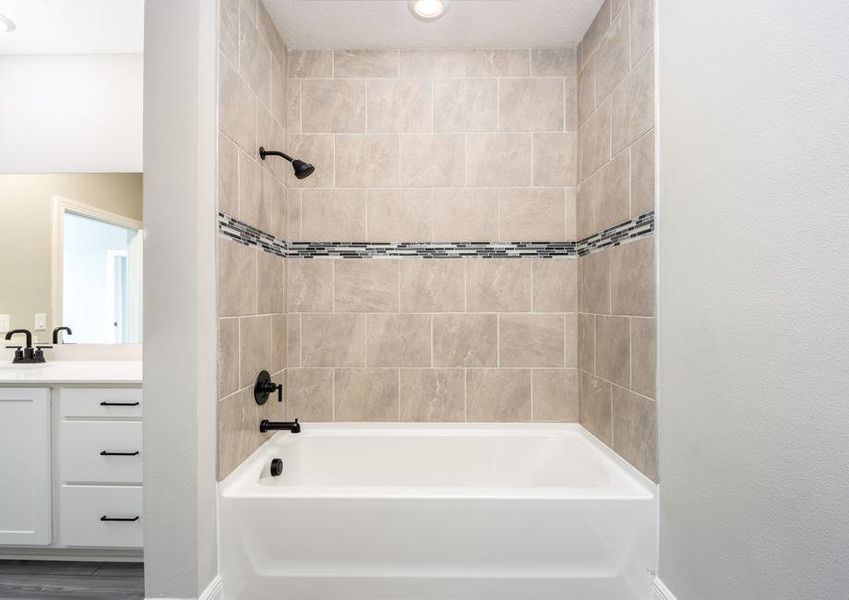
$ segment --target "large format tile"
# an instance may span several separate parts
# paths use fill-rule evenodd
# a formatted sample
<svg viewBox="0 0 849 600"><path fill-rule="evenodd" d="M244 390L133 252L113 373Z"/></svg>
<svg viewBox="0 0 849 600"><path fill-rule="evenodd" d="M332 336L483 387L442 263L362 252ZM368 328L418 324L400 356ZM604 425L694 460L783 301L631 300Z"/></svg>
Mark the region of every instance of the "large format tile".
<svg viewBox="0 0 849 600"><path fill-rule="evenodd" d="M433 127L433 105L432 82L428 79L376 79L368 81L368 132L430 132Z"/></svg>
<svg viewBox="0 0 849 600"><path fill-rule="evenodd" d="M538 422L578 422L580 417L580 405L578 375L577 369L533 369L532 377L533 421Z"/></svg>
<svg viewBox="0 0 849 600"><path fill-rule="evenodd" d="M523 77L530 75L530 54L528 50L520 49L473 49L465 52L466 77Z"/></svg>
<svg viewBox="0 0 849 600"><path fill-rule="evenodd" d="M613 314L640 316L653 316L655 312L655 292L656 288L655 267L654 237L651 236L620 245L610 250L611 309Z"/></svg>
<svg viewBox="0 0 849 600"><path fill-rule="evenodd" d="M443 79L433 81L434 131L455 132L496 131L498 120L498 96L496 79Z"/></svg>
<svg viewBox="0 0 849 600"><path fill-rule="evenodd" d="M285 313L285 261L282 257L263 251L257 251L257 313L264 314Z"/></svg>
<svg viewBox="0 0 849 600"><path fill-rule="evenodd" d="M339 259L334 261L334 304L336 312L399 312L399 269L398 260L390 259L352 260Z"/></svg>
<svg viewBox="0 0 849 600"><path fill-rule="evenodd" d="M600 100L606 98L626 75L630 71L629 48L629 24L628 11L622 11L612 23L606 36L594 58L597 96Z"/></svg>
<svg viewBox="0 0 849 600"><path fill-rule="evenodd" d="M466 135L466 165L467 173L466 184L474 187L519 186L527 186L531 184L532 138L531 133L479 133Z"/></svg>
<svg viewBox="0 0 849 600"><path fill-rule="evenodd" d="M301 314L301 357L303 367L365 367L366 321L365 315L353 314L305 314Z"/></svg>
<svg viewBox="0 0 849 600"><path fill-rule="evenodd" d="M402 421L431 422L461 422L465 420L465 373L463 369L401 369L400 406Z"/></svg>
<svg viewBox="0 0 849 600"><path fill-rule="evenodd" d="M433 318L433 365L440 367L497 367L498 316L493 314L435 314Z"/></svg>
<svg viewBox="0 0 849 600"><path fill-rule="evenodd" d="M399 369L392 369L369 368L367 369L335 369L334 415L335 421L399 421Z"/></svg>
<svg viewBox="0 0 849 600"><path fill-rule="evenodd" d="M367 230L368 240L374 242L427 242L431 240L432 222L432 193L430 189L411 189L368 189L367 194Z"/></svg>
<svg viewBox="0 0 849 600"><path fill-rule="evenodd" d="M288 289L288 310L293 313L304 312L333 312L333 261L326 260L288 259L287 263L288 277L287 285Z"/></svg>
<svg viewBox="0 0 849 600"><path fill-rule="evenodd" d="M271 316L257 316L255 317L244 317L240 319L239 332L240 387L250 386L256 381L257 375L261 370L271 369L272 343Z"/></svg>
<svg viewBox="0 0 849 600"><path fill-rule="evenodd" d="M599 376L614 383L627 387L630 383L630 344L629 319L625 317L598 315L596 319L596 331L595 340L596 348L595 373Z"/></svg>
<svg viewBox="0 0 849 600"><path fill-rule="evenodd" d="M641 318L631 318L631 354L632 368L630 389L651 398L655 398L656 362L656 326L655 319Z"/></svg>
<svg viewBox="0 0 849 600"><path fill-rule="evenodd" d="M374 367L431 367L431 316L427 314L387 314L380 313L367 315L367 365Z"/></svg>
<svg viewBox="0 0 849 600"><path fill-rule="evenodd" d="M577 267L578 259L573 258L552 259L532 259L533 303L533 312L577 312Z"/></svg>
<svg viewBox="0 0 849 600"><path fill-rule="evenodd" d="M345 134L336 136L335 149L335 159L336 187L393 187L399 185L399 175L400 155L398 134Z"/></svg>
<svg viewBox="0 0 849 600"><path fill-rule="evenodd" d="M581 414L581 424L602 441L606 444L611 445L611 384L584 371L581 371L580 382Z"/></svg>
<svg viewBox="0 0 849 600"><path fill-rule="evenodd" d="M254 25L242 19L240 23L240 49L239 70L255 93L260 102L267 106L270 102L270 75L271 53L268 47L264 42Z"/></svg>
<svg viewBox="0 0 849 600"><path fill-rule="evenodd" d="M290 78L328 78L332 77L333 71L333 59L331 51L297 50L288 50L288 73Z"/></svg>
<svg viewBox="0 0 849 600"><path fill-rule="evenodd" d="M577 55L575 46L567 48L536 48L531 50L531 75L536 76L573 76L577 74L577 69L576 65Z"/></svg>
<svg viewBox="0 0 849 600"><path fill-rule="evenodd" d="M218 397L222 398L236 392L239 388L239 318L234 318L218 319L219 326L218 331Z"/></svg>
<svg viewBox="0 0 849 600"><path fill-rule="evenodd" d="M218 101L219 105L219 129L247 152L255 152L256 128L256 99L248 84L239 74L237 70L225 59L220 59L219 64Z"/></svg>
<svg viewBox="0 0 849 600"><path fill-rule="evenodd" d="M471 422L526 422L531 420L531 371L527 369L469 369L466 376L467 420Z"/></svg>
<svg viewBox="0 0 849 600"><path fill-rule="evenodd" d="M499 316L499 366L506 367L565 367L564 315L560 314L524 314L514 315L504 314Z"/></svg>
<svg viewBox="0 0 849 600"><path fill-rule="evenodd" d="M302 192L301 216L301 234L304 239L310 241L357 241L361 242L366 240L366 190L348 189L309 189Z"/></svg>
<svg viewBox="0 0 849 600"><path fill-rule="evenodd" d="M448 259L444 260L400 260L400 311L414 313L463 312L465 308L465 280L464 265L462 259Z"/></svg>
<svg viewBox="0 0 849 600"><path fill-rule="evenodd" d="M438 134L406 134L401 136L401 185L407 187L448 187L463 186L465 182L465 141L463 135L442 133Z"/></svg>
<svg viewBox="0 0 849 600"><path fill-rule="evenodd" d="M614 450L653 481L658 481L657 462L657 450L656 409L655 402L614 385L612 397L612 440L611 445Z"/></svg>
<svg viewBox="0 0 849 600"><path fill-rule="evenodd" d="M586 121L579 131L579 143L581 179L585 179L608 161L610 157L611 147L611 103L609 99L602 103Z"/></svg>
<svg viewBox="0 0 849 600"><path fill-rule="evenodd" d="M581 312L604 314L610 314L610 298L611 294L610 273L610 251L605 250L587 255L578 259L579 277L579 304Z"/></svg>
<svg viewBox="0 0 849 600"><path fill-rule="evenodd" d="M498 229L499 191L493 188L441 188L433 191L433 225L432 236L434 242L463 241L496 241L498 237Z"/></svg>
<svg viewBox="0 0 849 600"><path fill-rule="evenodd" d="M404 78L410 77L417 78L461 78L465 76L466 69L465 64L465 51L461 49L401 49L400 54L400 76Z"/></svg>
<svg viewBox="0 0 849 600"><path fill-rule="evenodd" d="M630 0L630 40L631 58L632 64L637 63L654 44L654 0Z"/></svg>
<svg viewBox="0 0 849 600"><path fill-rule="evenodd" d="M534 131L564 131L564 86L562 78L506 78L499 80L499 130L507 132Z"/></svg>
<svg viewBox="0 0 849 600"><path fill-rule="evenodd" d="M655 209L655 141L654 132L651 131L638 140L630 147L631 173L630 181L631 193L631 218L639 216Z"/></svg>
<svg viewBox="0 0 849 600"><path fill-rule="evenodd" d="M399 75L399 51L390 49L384 50L354 50L333 50L333 62L334 76L338 78L393 78Z"/></svg>
<svg viewBox="0 0 849 600"><path fill-rule="evenodd" d="M564 132L560 133L534 133L533 138L533 182L534 186L553 187L574 186L577 182L577 134L573 132Z"/></svg>
<svg viewBox="0 0 849 600"><path fill-rule="evenodd" d="M333 384L334 374L332 368L295 368L287 370L286 375L287 400L286 413L286 418L290 420L297 418L302 421L333 421Z"/></svg>
<svg viewBox="0 0 849 600"><path fill-rule="evenodd" d="M653 52L648 52L633 69L612 95L612 144L613 152L617 153L629 145L654 127L655 110L654 101L654 63Z"/></svg>
<svg viewBox="0 0 849 600"><path fill-rule="evenodd" d="M257 309L257 276L256 249L219 237L218 244L218 304L219 316L239 316L255 314Z"/></svg>
<svg viewBox="0 0 849 600"><path fill-rule="evenodd" d="M301 82L301 113L302 131L306 133L343 133L366 132L366 83L357 80L309 79Z"/></svg>
<svg viewBox="0 0 849 600"><path fill-rule="evenodd" d="M565 198L563 188L508 188L500 190L500 241L554 241L565 240Z"/></svg>
<svg viewBox="0 0 849 600"><path fill-rule="evenodd" d="M494 259L490 260L470 260L466 262L467 309L470 312L529 312L531 308L531 279L530 260L522 259Z"/></svg>

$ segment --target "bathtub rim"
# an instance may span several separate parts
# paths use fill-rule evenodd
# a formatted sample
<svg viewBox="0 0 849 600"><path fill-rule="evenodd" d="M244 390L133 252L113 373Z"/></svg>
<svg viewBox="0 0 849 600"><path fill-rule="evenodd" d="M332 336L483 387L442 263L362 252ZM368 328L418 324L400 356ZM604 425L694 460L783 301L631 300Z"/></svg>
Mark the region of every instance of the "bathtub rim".
<svg viewBox="0 0 849 600"><path fill-rule="evenodd" d="M659 486L630 464L579 423L442 423L376 422L302 422L303 432L298 434L280 431L271 436L224 479L218 483L219 495L222 499L253 499L274 498L298 500L311 499L382 499L509 500L642 501L657 501ZM569 433L578 435L615 466L620 482L632 489L627 493L611 493L608 488L583 488L574 486L552 487L468 487L350 486L331 487L319 486L296 486L288 487L259 484L262 471L269 468L270 460L276 456L281 439L294 435L322 435L350 432L432 432L490 432L504 430L506 435L520 435L548 433Z"/></svg>

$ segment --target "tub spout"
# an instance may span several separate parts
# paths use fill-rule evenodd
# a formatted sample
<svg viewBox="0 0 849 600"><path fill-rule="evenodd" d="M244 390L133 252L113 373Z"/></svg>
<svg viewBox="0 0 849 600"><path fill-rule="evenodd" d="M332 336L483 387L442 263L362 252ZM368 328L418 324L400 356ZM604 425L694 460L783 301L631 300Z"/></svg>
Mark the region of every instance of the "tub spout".
<svg viewBox="0 0 849 600"><path fill-rule="evenodd" d="M261 420L259 427L260 431L264 433L268 431L281 430L287 430L293 433L300 433L301 427L297 418L292 422L282 422L270 421L265 419Z"/></svg>

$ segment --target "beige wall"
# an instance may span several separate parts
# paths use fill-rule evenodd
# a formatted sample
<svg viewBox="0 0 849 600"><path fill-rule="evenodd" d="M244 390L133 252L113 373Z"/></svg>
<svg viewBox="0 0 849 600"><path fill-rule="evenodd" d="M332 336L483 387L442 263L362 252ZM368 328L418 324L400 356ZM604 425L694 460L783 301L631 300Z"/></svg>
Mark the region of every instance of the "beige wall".
<svg viewBox="0 0 849 600"><path fill-rule="evenodd" d="M55 326L52 322L51 267L53 219L53 197L59 196L137 220L142 221L142 175L138 173L100 173L94 174L0 174L0 284L0 314L10 314L11 328L33 328L35 313L46 313L48 317L47 331L38 333L40 341L49 340L51 330Z"/></svg>
<svg viewBox="0 0 849 600"><path fill-rule="evenodd" d="M575 231L576 54L574 48L540 50L356 50L289 52L289 150L317 166L313 178L289 181L288 230L291 241L574 241ZM306 259L288 259L289 360L287 416L311 420L374 421L574 421L578 419L576 259Z"/></svg>
<svg viewBox="0 0 849 600"><path fill-rule="evenodd" d="M653 0L614 1L606 0L579 47L578 103L579 131L579 184L577 198L578 237L583 238L654 209L654 105ZM579 258L579 357L582 424L652 479L657 480L657 461L655 389L655 256L653 235Z"/></svg>
<svg viewBox="0 0 849 600"><path fill-rule="evenodd" d="M257 150L260 145L275 149L283 148L285 116L285 49L262 4L255 1L221 0L219 7L219 104L218 209L281 239L285 234L285 185L282 174L289 164L280 159L259 160ZM272 399L262 407L255 405L252 390L258 372L266 368L280 384L285 380L286 328L284 278L285 260L280 257L218 237L219 380L218 385L219 478L223 478L261 444L269 434L259 434L258 425L261 418L282 418L282 406Z"/></svg>

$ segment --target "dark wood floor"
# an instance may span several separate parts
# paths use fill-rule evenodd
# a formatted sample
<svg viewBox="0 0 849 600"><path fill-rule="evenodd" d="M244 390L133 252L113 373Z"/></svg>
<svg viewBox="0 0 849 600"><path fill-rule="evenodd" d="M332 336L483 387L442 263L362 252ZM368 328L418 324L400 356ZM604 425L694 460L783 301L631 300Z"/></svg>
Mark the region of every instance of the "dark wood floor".
<svg viewBox="0 0 849 600"><path fill-rule="evenodd" d="M59 561L34 561L0 560L0 600L144 600L143 563L114 563Z"/></svg>

